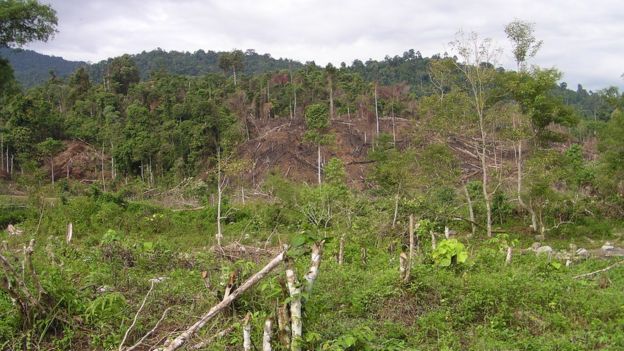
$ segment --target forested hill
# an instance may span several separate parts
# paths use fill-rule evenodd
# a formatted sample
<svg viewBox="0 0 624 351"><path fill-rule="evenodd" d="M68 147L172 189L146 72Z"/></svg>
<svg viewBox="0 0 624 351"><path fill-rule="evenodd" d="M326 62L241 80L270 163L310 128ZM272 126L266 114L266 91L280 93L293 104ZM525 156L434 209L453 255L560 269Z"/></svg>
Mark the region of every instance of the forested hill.
<svg viewBox="0 0 624 351"><path fill-rule="evenodd" d="M141 79L144 80L148 78L152 72L165 71L172 74L188 76L200 76L209 73L215 73L224 71L219 66L219 57L225 53L221 52L199 50L194 52L165 51L159 48L148 52L144 51L138 54L130 56L138 67ZM299 62L283 58L275 59L269 54L259 54L252 50L248 50L243 53L241 52L243 61L242 68L242 72L246 74L254 74L291 68L296 69L303 65ZM112 58L92 65L89 70L92 79L98 82L102 80L107 66L112 62Z"/></svg>
<svg viewBox="0 0 624 351"><path fill-rule="evenodd" d="M79 61L69 61L62 58L41 54L31 50L22 50L4 48L0 50L0 56L8 59L14 70L16 78L25 89L46 82L50 77L50 72L54 72L57 77L67 77L79 67L86 64L92 81L101 82L107 66L112 62L112 58L91 64ZM220 52L199 50L193 53L187 52L172 51L168 52L160 49L144 52L130 56L137 66L141 79L146 81L152 72L164 70L172 74L188 76L200 76L209 73L223 72L219 65L219 57L224 53ZM248 50L243 53L243 74L254 74L291 68L296 69L302 67L301 63L292 60L280 58L276 59L269 54L259 54L252 50Z"/></svg>
<svg viewBox="0 0 624 351"><path fill-rule="evenodd" d="M428 96L438 89L449 89L444 86L436 86L432 83L428 68L431 61L441 60L440 54L430 57L423 57L420 52L410 49L401 55L387 56L382 60L369 59L365 61L355 60L350 64L342 63L340 68L345 71L359 75L365 82L377 82L382 85L404 84L416 97ZM48 81L51 71L59 78L65 78L81 66L86 66L90 80L100 83L108 67L115 61L114 57L91 65L80 61L68 61L63 58L45 55L29 50L21 50L1 48L0 56L8 59L14 69L16 78L25 89ZM193 53L173 51L168 52L159 48L154 50L133 55L123 55L132 59L136 65L141 80L148 80L151 74L164 71L172 74L186 76L202 76L206 74L223 72L223 61L219 59L224 55L232 55L233 52L220 52L199 50ZM563 98L565 103L574 107L582 115L588 118L606 120L612 111L607 97L613 93L608 90L595 92L586 90L580 84L573 90L568 88L567 83L563 82L555 88L556 94ZM274 72L282 70L299 70L305 66L300 62L283 58L275 59L269 54L259 54L251 49L244 52L238 50L240 73L251 75Z"/></svg>
<svg viewBox="0 0 624 351"><path fill-rule="evenodd" d="M0 57L7 59L10 63L14 71L15 78L23 87L28 88L42 83L46 81L50 78L50 72L54 72L57 77L67 77L79 67L87 63L79 61L69 61L59 57L46 55L30 50L4 48L0 47Z"/></svg>

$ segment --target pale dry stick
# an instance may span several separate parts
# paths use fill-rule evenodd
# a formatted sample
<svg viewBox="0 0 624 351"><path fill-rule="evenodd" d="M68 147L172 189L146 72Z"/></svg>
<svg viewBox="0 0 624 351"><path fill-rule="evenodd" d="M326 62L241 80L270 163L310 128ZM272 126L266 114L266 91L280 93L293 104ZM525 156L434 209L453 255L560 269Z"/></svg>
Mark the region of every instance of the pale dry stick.
<svg viewBox="0 0 624 351"><path fill-rule="evenodd" d="M214 306L195 323L183 332L164 347L156 350L169 351L173 351L178 349L184 345L188 340L192 336L208 322L229 305L239 296L265 277L284 260L288 246L285 246L283 251L281 252L259 271L252 276L247 280L237 289L233 291L230 295Z"/></svg>
<svg viewBox="0 0 624 351"><path fill-rule="evenodd" d="M144 298L141 304L134 317L133 321L130 326L126 331L122 340L119 346L118 350L121 351L123 350L123 345L125 342L130 332L135 325L138 319L138 317L140 313L144 307L149 296L153 290L155 284L155 280L151 280L150 288L144 297Z"/></svg>
<svg viewBox="0 0 624 351"><path fill-rule="evenodd" d="M344 261L344 257L345 239L345 235L343 234L340 239L339 246L338 261L338 265L343 265Z"/></svg>
<svg viewBox="0 0 624 351"><path fill-rule="evenodd" d="M72 222L69 222L67 226L66 238L66 242L68 245L71 241L73 236L73 226Z"/></svg>
<svg viewBox="0 0 624 351"><path fill-rule="evenodd" d="M602 269L592 272L579 275L573 277L573 279L585 278L586 277L593 276L593 275L607 271L623 263L624 263L624 260L621 260L603 269Z"/></svg>
<svg viewBox="0 0 624 351"><path fill-rule="evenodd" d="M211 343L215 340L224 336L230 333L236 329L237 328L233 325L229 327L222 330L216 334L204 341L198 343L192 346L191 349L195 350L203 348Z"/></svg>
<svg viewBox="0 0 624 351"><path fill-rule="evenodd" d="M125 351L131 351L142 345L144 341L156 331L160 324L166 317L167 313L173 308L169 307L164 310L164 311L160 318L151 330L146 333L139 341L132 346L126 349Z"/></svg>
<svg viewBox="0 0 624 351"><path fill-rule="evenodd" d="M271 340L272 326L273 322L271 318L267 318L264 325L263 334L262 350L265 351L272 351Z"/></svg>
<svg viewBox="0 0 624 351"><path fill-rule="evenodd" d="M243 350L246 351L251 351L252 346L251 339L251 320L252 316L251 312L248 312L245 317L243 323Z"/></svg>
<svg viewBox="0 0 624 351"><path fill-rule="evenodd" d="M512 247L508 247L506 257L505 264L508 265L511 263L512 259Z"/></svg>

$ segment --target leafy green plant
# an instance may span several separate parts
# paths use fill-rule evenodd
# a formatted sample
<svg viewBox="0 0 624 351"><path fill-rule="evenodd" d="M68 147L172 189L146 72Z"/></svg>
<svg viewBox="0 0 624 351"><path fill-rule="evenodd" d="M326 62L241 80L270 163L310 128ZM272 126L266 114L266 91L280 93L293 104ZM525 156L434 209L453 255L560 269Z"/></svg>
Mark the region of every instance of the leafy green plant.
<svg viewBox="0 0 624 351"><path fill-rule="evenodd" d="M466 250L464 245L455 239L448 239L440 242L438 246L434 249L432 253L432 257L436 265L443 267L447 267L454 264L458 264L465 263L468 257L468 254Z"/></svg>

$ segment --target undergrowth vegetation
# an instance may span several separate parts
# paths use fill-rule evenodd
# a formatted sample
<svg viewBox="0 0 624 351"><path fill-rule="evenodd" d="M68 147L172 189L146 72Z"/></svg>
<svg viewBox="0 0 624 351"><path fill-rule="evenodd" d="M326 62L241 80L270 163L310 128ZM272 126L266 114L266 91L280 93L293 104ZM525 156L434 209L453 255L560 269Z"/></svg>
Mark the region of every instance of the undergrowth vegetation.
<svg viewBox="0 0 624 351"><path fill-rule="evenodd" d="M243 278L258 270L280 243L291 242L296 246L290 254L299 272L306 272L308 260L305 242L326 240L319 278L305 305L304 349L335 350L496 350L503 349L536 350L621 349L624 345L624 273L615 269L591 279L572 279L575 275L604 268L609 262L590 258L567 267L561 260L518 250L531 244L525 233L500 234L492 239L462 235L447 241L439 233L437 247L434 251L427 231L442 232L439 222L421 221L411 279L406 283L399 278L399 254L407 244L406 219L401 217L393 230L387 220L393 208L349 194L353 210L348 218L351 228L346 231L312 222L305 214L310 208L283 205L300 203L302 197L309 200L308 189L286 193L274 203L249 202L235 205L224 227L225 242L267 249L257 254L221 252L212 245L215 228L213 209L177 211L129 201L113 194L95 193L44 204L41 210L25 210L20 226L26 233L16 237L2 234L6 257L17 268L23 260L22 248L34 237L33 265L43 290L42 306L28 321L8 294L0 294L0 337L2 349L117 349L151 285L153 289L125 345L129 347L156 324L165 308L171 308L157 332L146 340L143 346L154 345L189 324L221 299L225 285L234 270ZM252 312L253 340L260 340L264 318L274 315L275 304L287 300L280 287L282 274L276 273L242 296L218 320L201 332L196 341L209 337L230 324L236 327L231 333L214 341L207 349L236 348L241 342L240 319L248 312ZM585 221L550 239L551 246L564 248L571 242L589 247L598 245L605 239L616 240L622 223ZM510 265L505 265L505 247L514 246L517 252ZM345 235L344 264L337 263L340 236ZM65 237L67 224L73 222L73 238L68 244ZM454 228L469 233L469 225L458 222ZM26 279L29 290L36 291L36 281ZM596 235L585 235L589 229Z"/></svg>

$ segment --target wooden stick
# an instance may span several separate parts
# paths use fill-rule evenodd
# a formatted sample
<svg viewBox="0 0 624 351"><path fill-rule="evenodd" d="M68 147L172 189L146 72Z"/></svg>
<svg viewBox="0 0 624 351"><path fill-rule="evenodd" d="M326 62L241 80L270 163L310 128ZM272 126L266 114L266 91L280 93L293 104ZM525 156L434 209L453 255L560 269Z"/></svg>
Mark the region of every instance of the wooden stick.
<svg viewBox="0 0 624 351"><path fill-rule="evenodd" d="M272 327L273 322L271 318L267 318L265 322L263 333L263 337L262 348L263 351L272 351L271 341Z"/></svg>
<svg viewBox="0 0 624 351"><path fill-rule="evenodd" d="M251 339L251 321L252 315L249 311L243 321L243 350L246 351L251 351L252 346Z"/></svg>
<svg viewBox="0 0 624 351"><path fill-rule="evenodd" d="M203 348L211 343L215 340L224 336L230 333L236 329L234 325L222 330L216 334L212 336L206 340L198 343L192 346L191 349L195 350Z"/></svg>
<svg viewBox="0 0 624 351"><path fill-rule="evenodd" d="M138 317L140 313L143 309L149 296L153 290L156 281L155 280L151 280L150 288L144 297L142 302L134 317L133 321L129 327L126 331L122 340L119 346L118 350L121 351L123 350L123 345L125 342L130 332L135 325L138 319Z"/></svg>
<svg viewBox="0 0 624 351"><path fill-rule="evenodd" d="M573 277L573 279L578 279L592 276L599 273L607 271L623 263L624 263L624 260L621 260L603 269L592 272L579 275Z"/></svg>
<svg viewBox="0 0 624 351"><path fill-rule="evenodd" d="M160 324L166 317L167 313L173 308L169 307L164 310L164 311L160 318L151 330L146 333L139 341L132 346L126 349L125 351L131 351L135 349L141 345L146 339L156 331Z"/></svg>
<svg viewBox="0 0 624 351"><path fill-rule="evenodd" d="M216 315L228 306L239 296L265 277L285 259L288 246L285 246L283 251L281 252L259 271L253 275L223 300L214 306L195 323L164 347L156 350L167 351L173 351L178 349L184 345L188 340L192 336L208 322L213 319Z"/></svg>

